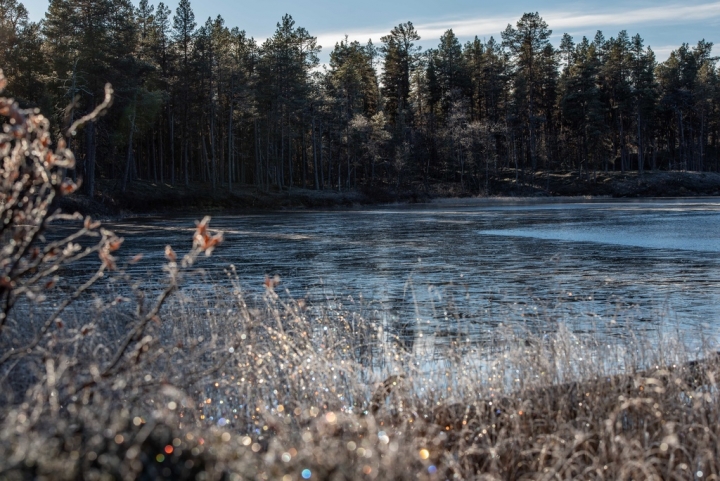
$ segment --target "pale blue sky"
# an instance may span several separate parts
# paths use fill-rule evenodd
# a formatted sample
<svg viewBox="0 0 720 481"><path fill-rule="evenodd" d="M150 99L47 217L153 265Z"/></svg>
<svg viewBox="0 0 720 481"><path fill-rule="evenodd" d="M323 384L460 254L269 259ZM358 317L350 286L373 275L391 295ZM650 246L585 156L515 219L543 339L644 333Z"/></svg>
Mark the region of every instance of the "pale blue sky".
<svg viewBox="0 0 720 481"><path fill-rule="evenodd" d="M417 43L424 48L435 47L442 32L449 28L453 29L463 42L477 35L483 39L494 35L497 40L508 23L515 23L524 12L538 11L553 31L553 43L556 47L563 32L568 32L578 39L585 35L592 38L597 29L601 29L606 37L615 36L619 30L626 29L631 36L638 32L657 54L659 60L663 60L684 41L693 44L704 37L707 41L720 42L720 0L687 0L683 2L672 0L608 0L601 2L581 0L577 1L558 0L542 2L523 0L504 1L464 0L429 1L425 0L370 0L351 2L336 0L293 1L289 0L238 0L206 1L190 0L199 24L210 16L222 15L227 25L240 27L259 40L271 35L278 20L286 13L291 14L298 25L306 28L324 48L320 59L326 61L330 48L347 34L351 40L356 39L365 42L370 38L379 44L379 38L400 22L412 21L423 39ZM43 16L48 4L47 0L21 0L30 12L31 19L38 20ZM166 4L174 11L178 0L165 0ZM720 44L713 53L720 53Z"/></svg>

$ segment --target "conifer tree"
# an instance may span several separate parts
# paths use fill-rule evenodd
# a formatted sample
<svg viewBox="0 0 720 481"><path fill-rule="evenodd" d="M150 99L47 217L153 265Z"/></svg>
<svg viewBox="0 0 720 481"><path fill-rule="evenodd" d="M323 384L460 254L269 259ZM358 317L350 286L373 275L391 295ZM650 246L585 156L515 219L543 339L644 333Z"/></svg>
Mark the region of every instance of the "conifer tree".
<svg viewBox="0 0 720 481"><path fill-rule="evenodd" d="M552 33L547 24L537 13L525 13L517 23L515 28L510 25L502 33L503 45L509 52L511 56L513 88L517 114L520 118L520 122L525 140L526 150L533 172L537 167L537 145L539 125L542 118L540 114L539 105L544 81L555 79L546 79L544 74L557 75L552 70L545 67L554 61L554 52L548 38Z"/></svg>
<svg viewBox="0 0 720 481"><path fill-rule="evenodd" d="M189 126L190 104L190 89L192 73L190 61L191 57L196 25L194 13L190 4L189 0L180 0L173 21L173 38L178 54L179 64L177 68L178 83L180 87L179 106L181 119L180 146L180 155L185 185L189 184L190 179Z"/></svg>
<svg viewBox="0 0 720 481"><path fill-rule="evenodd" d="M437 49L433 51L431 58L433 66L433 75L436 79L431 88L431 96L440 100L442 113L447 114L452 103L468 95L470 91L469 78L465 60L460 43L451 28L443 34Z"/></svg>
<svg viewBox="0 0 720 481"><path fill-rule="evenodd" d="M381 38L382 44L381 51L384 56L384 70L382 76L382 92L385 102L384 109L391 125L401 129L405 127L409 121L408 99L410 94L410 76L417 64L420 47L416 46L414 42L420 40L420 36L415 29L411 21L394 27L388 35Z"/></svg>

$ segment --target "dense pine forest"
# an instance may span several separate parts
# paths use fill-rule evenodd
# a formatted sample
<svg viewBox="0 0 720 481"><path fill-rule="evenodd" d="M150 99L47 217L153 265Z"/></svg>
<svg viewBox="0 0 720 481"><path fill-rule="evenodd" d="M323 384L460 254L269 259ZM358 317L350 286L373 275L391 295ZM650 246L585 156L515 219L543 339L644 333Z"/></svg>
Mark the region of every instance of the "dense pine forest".
<svg viewBox="0 0 720 481"><path fill-rule="evenodd" d="M394 28L377 45L344 40L333 47L328 65L320 66L317 39L286 14L272 36L260 43L220 17L197 20L188 0L181 0L174 13L163 3L154 6L142 0L137 8L128 0L51 0L43 21L31 22L23 5L15 0L0 0L0 65L9 81L9 93L24 106L37 106L67 138L80 163L70 175L83 179L86 192L93 196L98 178L112 180L122 191L136 179L183 185L202 182L212 188L253 185L266 191L298 187L341 190L362 187L425 186L452 183L470 192L484 192L490 175L500 169L515 169L516 176L531 177L538 171L573 171L577 172L670 170L719 171L720 88L717 58L711 55L712 43L682 44L662 63L640 37L623 31L608 39L600 31L591 39L563 35L558 46L550 42L552 31L538 13L528 13L494 37L462 43L449 29L432 49L420 50L420 35L409 21ZM73 135L62 129L101 103L106 82L114 86L114 103L106 115Z"/></svg>

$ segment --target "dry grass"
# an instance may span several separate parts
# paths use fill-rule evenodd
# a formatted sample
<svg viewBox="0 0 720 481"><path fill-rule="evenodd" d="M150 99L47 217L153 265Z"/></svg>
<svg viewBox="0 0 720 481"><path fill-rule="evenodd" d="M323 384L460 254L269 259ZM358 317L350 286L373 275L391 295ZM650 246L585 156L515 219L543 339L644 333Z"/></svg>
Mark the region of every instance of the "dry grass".
<svg viewBox="0 0 720 481"><path fill-rule="evenodd" d="M106 361L121 334L101 326L117 325L119 315L110 308L96 321L97 327L76 345L55 346L55 354L33 363L36 381L24 398L3 409L0 442L0 472L4 478L77 479L303 479L303 473L317 479L712 479L720 469L717 437L720 432L717 385L718 361L708 352L708 362L687 362L694 355L673 339L628 340L622 345L600 345L583 341L564 329L541 337L509 330L497 332L492 351L456 339L444 358L430 363L422 347L406 353L383 328L332 301L317 307L278 297L272 289L249 305L245 294L237 287L210 299L183 293L166 304L159 323L153 323L144 334L144 343L128 355L136 363L90 385L77 373L97 371ZM67 325L67 340L77 333L79 326ZM639 366L639 351L648 365Z"/></svg>

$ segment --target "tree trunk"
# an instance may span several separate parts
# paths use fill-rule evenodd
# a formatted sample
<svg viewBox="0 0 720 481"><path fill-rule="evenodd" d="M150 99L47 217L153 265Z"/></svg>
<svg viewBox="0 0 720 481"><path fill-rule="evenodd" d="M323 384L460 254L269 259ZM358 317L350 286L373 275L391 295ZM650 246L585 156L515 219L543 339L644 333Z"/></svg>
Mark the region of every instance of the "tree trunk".
<svg viewBox="0 0 720 481"><path fill-rule="evenodd" d="M95 183L95 154L96 150L95 135L95 122L93 121L87 124L85 129L86 141L86 163L85 167L86 179L85 177L87 195L92 199L94 197Z"/></svg>
<svg viewBox="0 0 720 481"><path fill-rule="evenodd" d="M267 191L270 187L271 176L269 168L270 166L270 152L271 148L270 141L270 124L268 120L267 131L266 153L265 160L265 168L266 176L265 181L267 184Z"/></svg>
<svg viewBox="0 0 720 481"><path fill-rule="evenodd" d="M162 133L162 126L160 126L159 149L159 162L160 178L160 182L164 184L164 152L163 145L164 145Z"/></svg>
<svg viewBox="0 0 720 481"><path fill-rule="evenodd" d="M255 165L254 172L254 179L253 183L259 188L262 188L262 171L263 167L262 156L262 151L261 140L257 122L255 118L253 122L254 150L255 157L254 161Z"/></svg>
<svg viewBox="0 0 720 481"><path fill-rule="evenodd" d="M680 155L684 170L688 170L686 150L684 130L684 121L682 111L678 111L678 122L680 141Z"/></svg>
<svg viewBox="0 0 720 481"><path fill-rule="evenodd" d="M210 160L208 156L207 146L205 144L205 136L201 134L202 154L203 166L204 166L202 170L203 174L203 180L207 181L212 175ZM211 180L213 184L213 190L215 190L215 182Z"/></svg>
<svg viewBox="0 0 720 481"><path fill-rule="evenodd" d="M228 154L227 158L228 166L228 190L232 192L233 160L233 99L231 96L230 105L229 111L228 134ZM231 81L231 94L232 96L232 83Z"/></svg>
<svg viewBox="0 0 720 481"><path fill-rule="evenodd" d="M301 159L303 170L303 178L302 185L303 189L307 189L307 158L306 154L305 133L305 126L303 121L301 129Z"/></svg>
<svg viewBox="0 0 720 481"><path fill-rule="evenodd" d="M328 181L328 187L330 190L334 190L333 180L332 161L332 153L333 155L332 147L332 143L331 136L330 132L328 136L327 163L328 171L327 175Z"/></svg>
<svg viewBox="0 0 720 481"><path fill-rule="evenodd" d="M215 117L211 111L210 128L210 154L212 155L212 159L210 165L210 172L211 182L213 190L215 190L217 186L216 185L218 175L217 174L217 151L215 147L215 131L214 127L215 123Z"/></svg>
<svg viewBox="0 0 720 481"><path fill-rule="evenodd" d="M325 186L324 180L323 159L323 146L322 125L320 131L319 146L320 144L319 153L320 154L319 158L320 188L320 190L323 190Z"/></svg>
<svg viewBox="0 0 720 481"><path fill-rule="evenodd" d="M152 156L153 162L152 160L153 168L153 179L156 184L158 181L158 170L157 159L155 134L154 132L150 135L152 135L152 144L151 148L152 152Z"/></svg>
<svg viewBox="0 0 720 481"><path fill-rule="evenodd" d="M170 143L171 165L171 185L175 185L176 180L175 175L176 171L175 164L175 158L174 154L175 152L174 145L175 147L174 136L174 115L171 113L169 117L170 127Z"/></svg>
<svg viewBox="0 0 720 481"><path fill-rule="evenodd" d="M625 172L628 167L626 164L626 154L624 133L623 126L622 116L618 114L619 134L619 145L621 162L621 172Z"/></svg>
<svg viewBox="0 0 720 481"><path fill-rule="evenodd" d="M312 122L312 133L313 155L313 166L314 180L315 190L320 190L319 177L318 164L317 145L316 138L315 117L313 117Z"/></svg>
<svg viewBox="0 0 720 481"><path fill-rule="evenodd" d="M128 146L126 160L126 164L121 191L125 192L131 173L132 166L133 160L133 153L132 149L133 141L134 130L136 115L136 106L134 102L128 141Z"/></svg>
<svg viewBox="0 0 720 481"><path fill-rule="evenodd" d="M284 187L284 152L285 148L284 135L285 134L284 127L281 119L280 126L281 133L280 144L280 154L279 161L275 163L278 167L278 171L277 178L278 186L282 191Z"/></svg>
<svg viewBox="0 0 720 481"><path fill-rule="evenodd" d="M292 146L292 128L288 118L288 134L287 138L288 166L288 190L292 189L293 183L293 170L292 155L293 151Z"/></svg>
<svg viewBox="0 0 720 481"><path fill-rule="evenodd" d="M290 115L289 111L287 116L288 128L288 189L292 189L293 172L292 163L292 125L290 122Z"/></svg>
<svg viewBox="0 0 720 481"><path fill-rule="evenodd" d="M349 126L349 121L348 121L345 128L346 134L347 144L346 148L347 164L347 171L346 186L348 189L350 188L351 178L350 143Z"/></svg>
<svg viewBox="0 0 720 481"><path fill-rule="evenodd" d="M184 140L183 146L184 168L184 182L186 187L189 186L189 161L188 142L189 144L187 137Z"/></svg>
<svg viewBox="0 0 720 481"><path fill-rule="evenodd" d="M637 118L637 143L638 165L638 170L641 175L644 171L644 158L643 151L642 128L642 124L641 113L638 107Z"/></svg>
<svg viewBox="0 0 720 481"><path fill-rule="evenodd" d="M700 114L701 118L699 140L699 170L702 171L704 170L705 152L705 114L704 109Z"/></svg>

